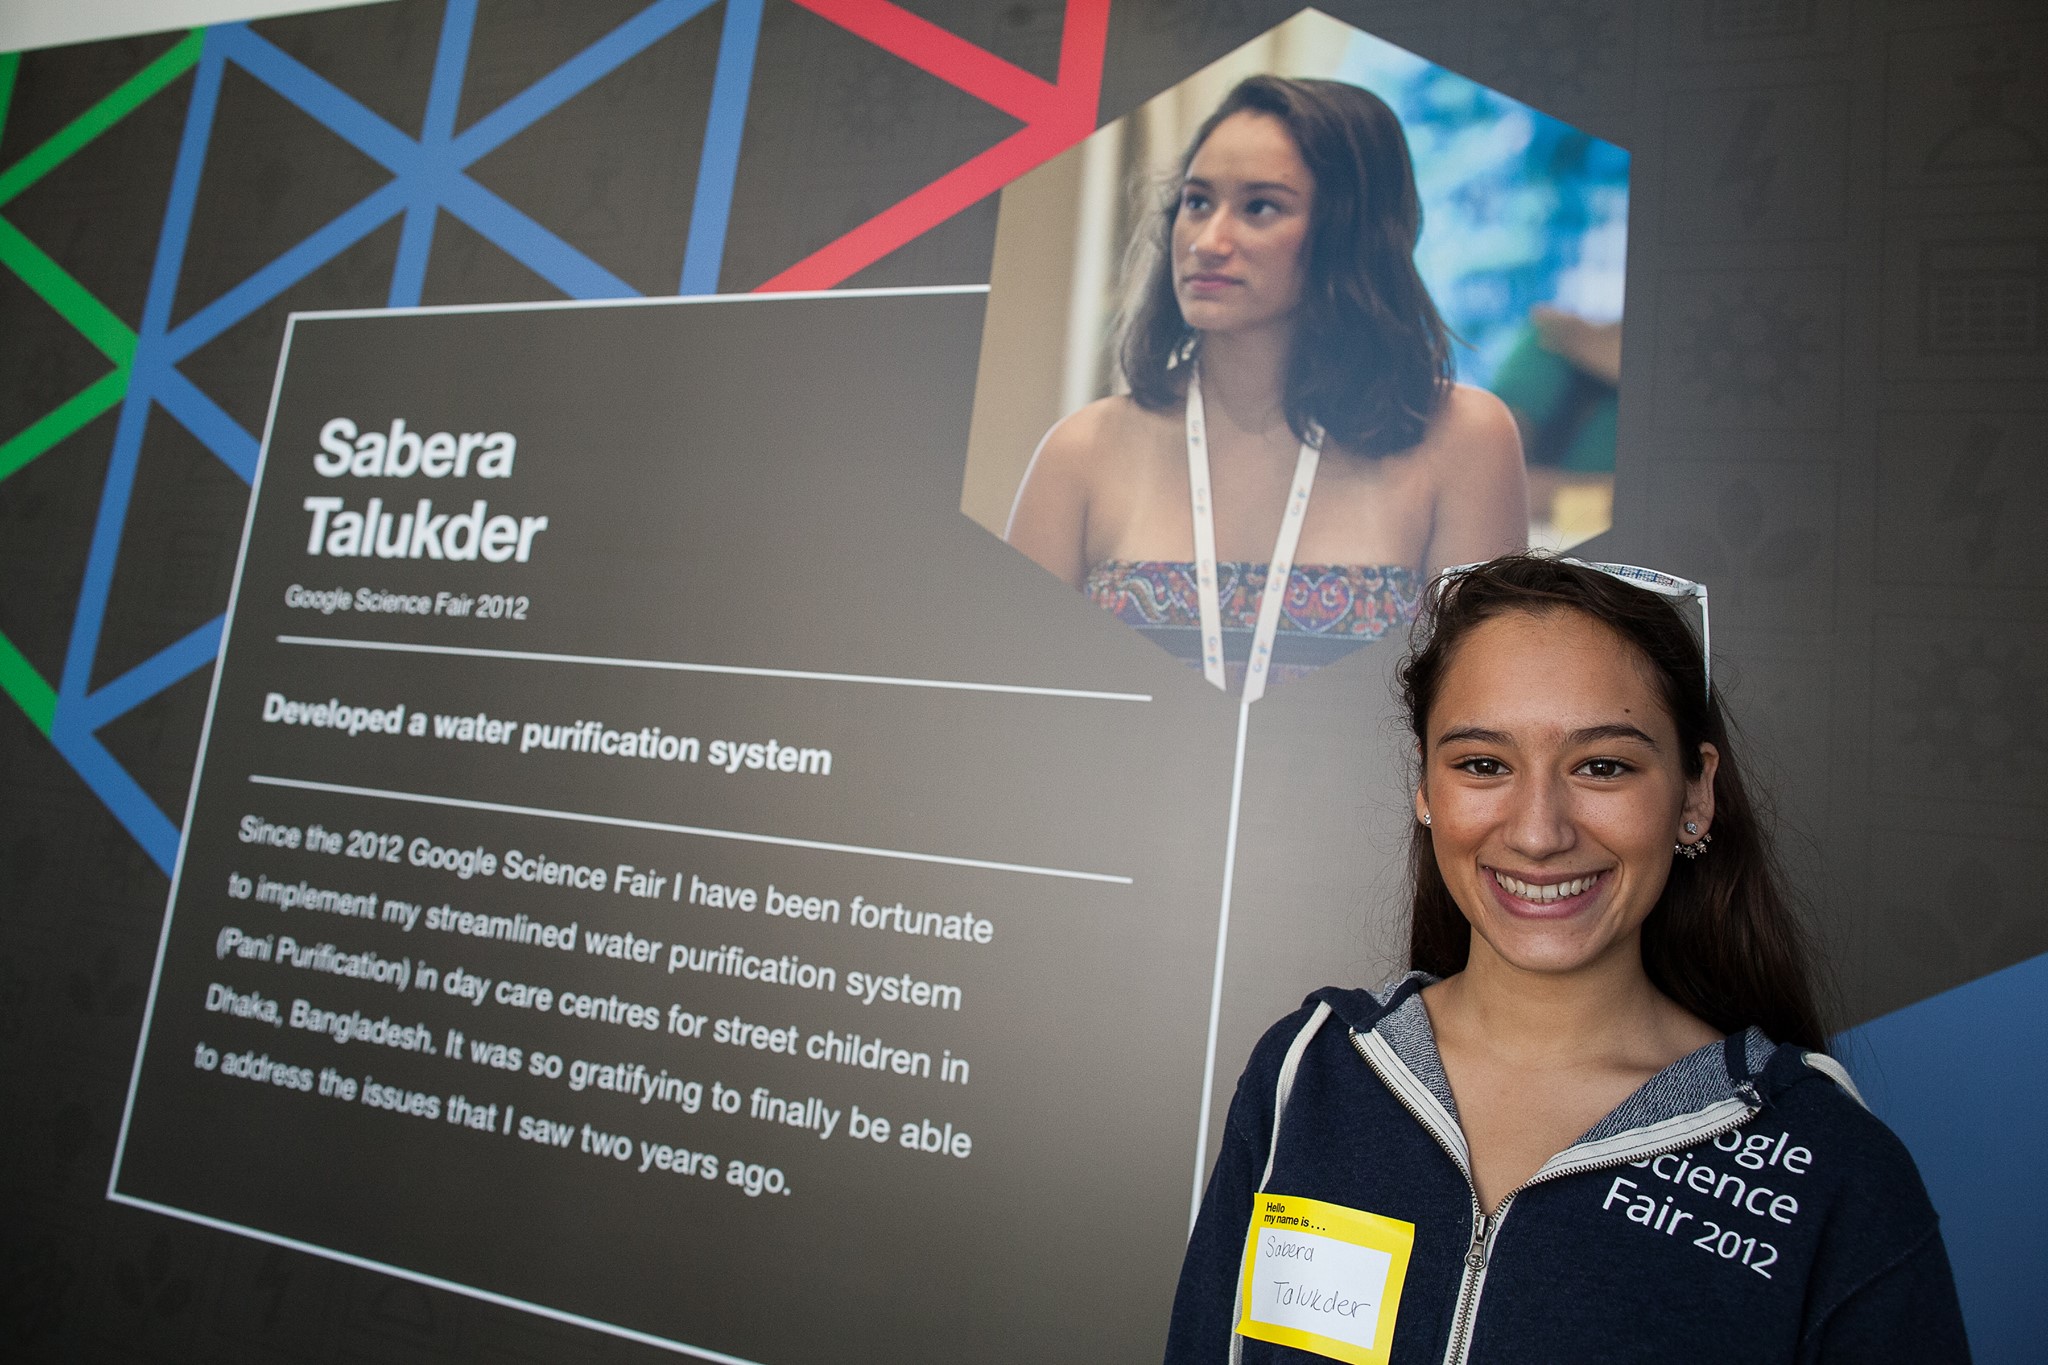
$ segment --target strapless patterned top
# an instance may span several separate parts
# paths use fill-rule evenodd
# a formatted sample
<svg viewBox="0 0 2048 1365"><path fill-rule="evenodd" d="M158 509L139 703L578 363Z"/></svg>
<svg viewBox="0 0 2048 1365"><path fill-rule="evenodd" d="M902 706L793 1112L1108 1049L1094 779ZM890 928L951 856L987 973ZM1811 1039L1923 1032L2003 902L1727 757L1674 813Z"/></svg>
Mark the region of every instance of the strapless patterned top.
<svg viewBox="0 0 2048 1365"><path fill-rule="evenodd" d="M1271 679L1274 683L1309 673L1404 625L1414 616L1419 596L1419 576L1405 566L1307 564L1293 566L1276 631ZM1110 561L1094 566L1081 586L1092 601L1199 671L1201 665L1199 596L1192 561ZM1229 687L1240 691L1269 566L1261 562L1227 561L1219 564L1218 596Z"/></svg>

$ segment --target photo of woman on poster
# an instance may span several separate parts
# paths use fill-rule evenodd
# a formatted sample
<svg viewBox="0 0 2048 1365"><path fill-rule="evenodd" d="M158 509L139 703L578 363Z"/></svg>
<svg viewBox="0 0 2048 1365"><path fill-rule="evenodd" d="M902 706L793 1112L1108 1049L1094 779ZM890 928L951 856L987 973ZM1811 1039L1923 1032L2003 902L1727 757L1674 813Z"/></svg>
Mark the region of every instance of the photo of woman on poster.
<svg viewBox="0 0 2048 1365"><path fill-rule="evenodd" d="M1621 422L1620 359L1630 194L1628 150L1433 61L1307 9L1155 95L1002 191L960 502L962 513L1144 637L1234 692L1262 659L1265 679L1292 678L1349 655L1407 619L1417 581L1436 567L1512 548L1570 549L1610 529ZM1267 581L1276 585L1270 653L1257 648ZM1272 572L1281 540L1298 531L1284 574Z"/></svg>
<svg viewBox="0 0 2048 1365"><path fill-rule="evenodd" d="M1129 391L1085 406L1047 433L1020 488L1007 530L1009 542L1106 609L1201 667L1215 684L1256 696L1267 681L1305 672L1406 622L1430 573L1526 545L1527 505L1520 443L1512 415L1491 393L1455 382L1450 336L1413 264L1422 216L1406 141L1396 116L1375 94L1345 82L1260 76L1241 81L1203 123L1184 156L1179 183L1155 220L1148 272L1122 330L1118 360Z"/></svg>

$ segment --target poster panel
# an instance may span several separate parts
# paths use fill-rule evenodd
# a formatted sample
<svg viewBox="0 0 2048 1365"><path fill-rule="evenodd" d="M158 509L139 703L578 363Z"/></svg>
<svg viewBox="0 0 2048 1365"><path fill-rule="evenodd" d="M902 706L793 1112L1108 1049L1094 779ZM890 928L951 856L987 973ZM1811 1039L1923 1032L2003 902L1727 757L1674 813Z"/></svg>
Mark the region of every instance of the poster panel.
<svg viewBox="0 0 2048 1365"><path fill-rule="evenodd" d="M1626 155L1326 17L1309 12L1077 148L1140 192L1106 219L1062 188L1058 162L1005 192L992 286L298 315L288 333L111 1194L121 1200L717 1360L983 1360L1157 1357L1188 1220L1222 1131L1233 1076L1259 1033L1311 983L1376 980L1397 963L1407 748L1386 717L1390 669L1415 593L1250 705L996 538L1050 404L1103 398L1113 255L1157 215L1158 178L1231 81L1280 70L1378 90L1443 204L1494 188L1601 205L1618 240ZM1453 262L1426 280L1464 333L1498 335L1458 361L1468 381L1529 339L1528 300ZM1545 219L1521 289L1548 291L1598 243L1585 213L1576 235ZM1050 221L1075 256L1048 273L1016 247ZM1488 130L1501 151L1478 178L1454 151ZM1042 383L1045 358L1088 385ZM1076 305L1057 319L1030 304L1045 294Z"/></svg>
<svg viewBox="0 0 2048 1365"><path fill-rule="evenodd" d="M1107 1359L1157 1351L1201 1152L1236 707L961 518L956 500L986 294L977 288L296 317L288 339L112 1191L113 1197L726 1360L1058 1359L1078 1331Z"/></svg>

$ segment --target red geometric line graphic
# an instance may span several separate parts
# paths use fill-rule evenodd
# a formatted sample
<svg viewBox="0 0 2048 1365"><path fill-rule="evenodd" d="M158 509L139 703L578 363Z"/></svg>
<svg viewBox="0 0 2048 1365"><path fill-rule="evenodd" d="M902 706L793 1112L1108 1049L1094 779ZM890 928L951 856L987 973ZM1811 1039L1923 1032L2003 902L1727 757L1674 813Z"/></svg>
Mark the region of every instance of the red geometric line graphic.
<svg viewBox="0 0 2048 1365"><path fill-rule="evenodd" d="M1067 0L1056 87L883 0L795 0L799 4L935 76L1026 122L1023 128L756 287L758 292L823 289L837 284L1091 134L1095 128L1111 0Z"/></svg>
<svg viewBox="0 0 2048 1365"><path fill-rule="evenodd" d="M1029 124L1043 118L1056 106L1060 94L1054 86L933 23L891 4L865 0L794 0L798 4L863 39Z"/></svg>

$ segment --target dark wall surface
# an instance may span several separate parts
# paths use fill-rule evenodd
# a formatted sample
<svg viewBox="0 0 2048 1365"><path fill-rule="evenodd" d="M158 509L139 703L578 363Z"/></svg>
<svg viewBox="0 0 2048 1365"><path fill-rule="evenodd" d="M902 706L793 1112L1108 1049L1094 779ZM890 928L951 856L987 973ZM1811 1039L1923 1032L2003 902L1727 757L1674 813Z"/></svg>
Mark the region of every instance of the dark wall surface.
<svg viewBox="0 0 2048 1365"><path fill-rule="evenodd" d="M293 310L986 281L1000 185L1297 9L1258 0L919 0L915 3L400 3L0 58L0 675L0 1089L11 1115L0 1151L0 1343L29 1359L623 1360L657 1352L508 1309L114 1205L104 1199L285 320ZM1628 306L1615 529L1590 548L1711 582L1717 646L1838 968L1847 1024L1903 1021L1936 996L1966 1038L1973 982L2048 952L2048 913L2033 878L2048 804L2048 571L2036 547L2048 496L2048 21L2029 3L1698 0L1331 0L1326 11L1613 141L1633 153ZM1399 933L1365 845L1399 827L1399 803L1362 767L1351 800L1299 820L1283 804L1300 762L1339 688L1377 714L1391 655L1371 651L1266 702L1248 769L1245 887L1283 878L1257 861L1319 839L1334 849L1312 904L1239 899L1218 1055L1223 1086L1260 1027L1329 976L1376 975ZM1894 1096L1955 1115L1915 1145L1956 1244L1981 1206L2042 1209L2047 1188L2014 1141L1987 1165L1963 1139L2002 1100L1993 1077L1963 1070L1942 1091ZM1963 1291L1984 1360L2040 1323L1957 1250ZM2048 1063L2039 1033L2001 1038L2008 1078Z"/></svg>

